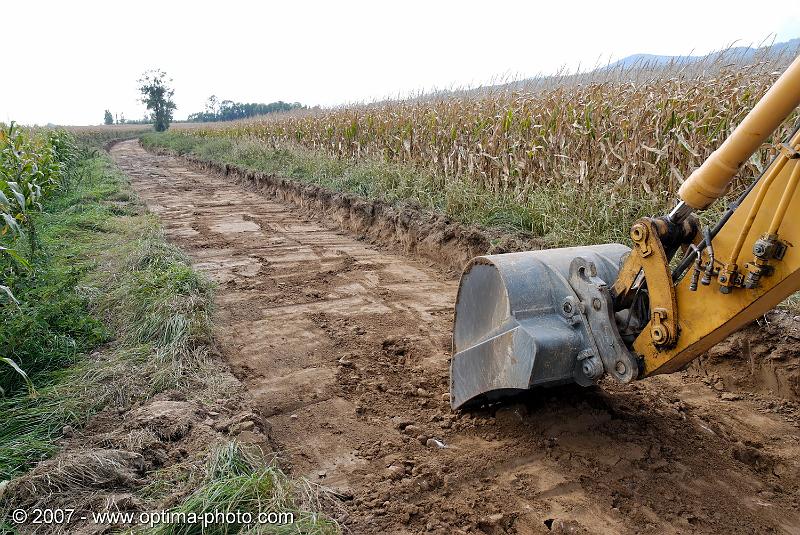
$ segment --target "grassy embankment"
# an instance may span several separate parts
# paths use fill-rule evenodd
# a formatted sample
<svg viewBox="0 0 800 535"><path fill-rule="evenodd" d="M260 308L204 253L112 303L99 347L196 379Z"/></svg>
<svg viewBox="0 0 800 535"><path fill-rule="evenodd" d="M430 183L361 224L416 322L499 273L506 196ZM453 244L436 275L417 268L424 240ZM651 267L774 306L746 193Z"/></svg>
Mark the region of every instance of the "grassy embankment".
<svg viewBox="0 0 800 535"><path fill-rule="evenodd" d="M13 238L15 258L5 258L2 284L13 294L1 301L0 354L17 364L19 369L0 365L0 422L0 512L5 481L23 474L41 460L57 453L59 440L70 428L78 429L106 406L125 410L164 390L177 388L201 390L213 382L214 363L208 358L212 343L212 286L192 269L185 255L166 243L156 218L147 213L132 191L126 178L98 146L107 139L89 135L95 146L73 147L73 156L63 167L53 188ZM335 533L335 524L300 508L303 503L295 493L299 487L274 465L255 461L234 443L220 443L209 451L205 477L182 479L196 490L177 508L188 512L209 509L255 511L272 505L294 513L308 532ZM159 526L156 532L192 532L190 526ZM11 528L0 516L0 531ZM6 232L6 246L13 237ZM151 493L156 484L142 490ZM238 532L234 525L225 532ZM24 229L35 229L35 236Z"/></svg>

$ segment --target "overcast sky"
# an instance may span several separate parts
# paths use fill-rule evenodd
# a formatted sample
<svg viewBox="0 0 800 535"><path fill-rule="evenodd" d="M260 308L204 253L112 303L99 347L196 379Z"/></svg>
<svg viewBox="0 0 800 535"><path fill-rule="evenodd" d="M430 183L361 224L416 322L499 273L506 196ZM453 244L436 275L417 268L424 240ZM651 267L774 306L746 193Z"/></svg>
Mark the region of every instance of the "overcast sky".
<svg viewBox="0 0 800 535"><path fill-rule="evenodd" d="M786 2L767 8L749 0L644 2L636 1L417 1L312 1L288 0L281 2L133 0L129 2L13 0L2 3L3 55L0 85L0 121L16 120L22 123L99 124L106 108L130 118L142 118L145 108L137 102L136 80L147 68L160 67L173 78L178 119L203 108L208 95L244 102L298 101L305 104L326 106L407 94L413 91L481 84L505 77L521 77L602 63L636 53L701 54L729 46L800 37L800 2Z"/></svg>

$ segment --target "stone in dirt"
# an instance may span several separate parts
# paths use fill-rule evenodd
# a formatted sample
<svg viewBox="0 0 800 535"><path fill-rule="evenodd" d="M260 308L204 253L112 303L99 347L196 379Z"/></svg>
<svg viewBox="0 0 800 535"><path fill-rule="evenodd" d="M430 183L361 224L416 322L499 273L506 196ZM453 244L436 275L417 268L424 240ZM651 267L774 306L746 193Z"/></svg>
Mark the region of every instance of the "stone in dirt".
<svg viewBox="0 0 800 535"><path fill-rule="evenodd" d="M132 417L136 425L140 427L146 427L152 430L163 440L174 441L179 439L186 435L197 418L198 407L195 403L186 401L155 400L133 412Z"/></svg>

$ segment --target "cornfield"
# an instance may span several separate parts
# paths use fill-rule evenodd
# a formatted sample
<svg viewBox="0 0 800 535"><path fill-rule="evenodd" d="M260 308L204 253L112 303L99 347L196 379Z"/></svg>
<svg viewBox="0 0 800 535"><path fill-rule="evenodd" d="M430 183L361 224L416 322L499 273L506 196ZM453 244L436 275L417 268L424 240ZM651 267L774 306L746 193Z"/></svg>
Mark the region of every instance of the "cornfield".
<svg viewBox="0 0 800 535"><path fill-rule="evenodd" d="M786 63L779 58L748 65L693 64L654 69L644 65L632 70L537 80L528 85L512 84L496 90L475 90L410 99L287 114L262 120L187 128L181 132L195 136L246 139L277 148L297 145L341 159L357 160L372 158L415 167L434 177L434 187L445 188L455 178L467 180L493 194L509 196L523 202L540 187L556 184L572 184L577 195L600 189L617 196L672 197L684 179L720 144L769 87ZM772 148L766 145L742 168L740 184L762 171L772 155ZM781 139L797 118L792 116L778 135Z"/></svg>
<svg viewBox="0 0 800 535"><path fill-rule="evenodd" d="M70 165L77 157L76 149L69 134L63 131L22 129L12 123L9 127L0 123L0 308L20 305L13 292L13 283L24 283L25 278L35 275L36 250L37 240L34 213L42 210L42 202L64 184ZM24 378L28 379L22 368L14 361L0 354L0 363L7 365ZM19 246L27 241L27 249L24 253Z"/></svg>

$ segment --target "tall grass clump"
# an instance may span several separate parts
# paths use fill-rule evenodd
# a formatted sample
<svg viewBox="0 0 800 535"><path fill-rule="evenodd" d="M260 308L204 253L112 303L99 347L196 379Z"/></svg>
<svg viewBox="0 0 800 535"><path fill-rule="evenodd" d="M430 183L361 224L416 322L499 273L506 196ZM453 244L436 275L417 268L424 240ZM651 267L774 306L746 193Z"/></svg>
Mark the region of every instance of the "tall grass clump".
<svg viewBox="0 0 800 535"><path fill-rule="evenodd" d="M158 525L148 532L152 535L221 535L243 533L330 535L341 533L337 523L321 513L318 492L309 484L290 479L274 462L264 462L235 442L228 442L219 446L212 451L205 467L205 474L195 490L170 511L174 518L186 518L193 514L199 518L214 514L220 515L249 513L255 521L248 525L231 522L222 522L203 527L201 523L178 522ZM259 513L263 515L273 513L279 522L258 524L255 520Z"/></svg>

